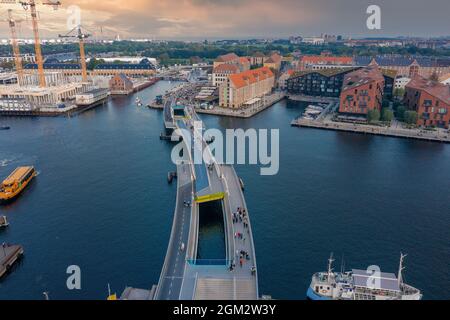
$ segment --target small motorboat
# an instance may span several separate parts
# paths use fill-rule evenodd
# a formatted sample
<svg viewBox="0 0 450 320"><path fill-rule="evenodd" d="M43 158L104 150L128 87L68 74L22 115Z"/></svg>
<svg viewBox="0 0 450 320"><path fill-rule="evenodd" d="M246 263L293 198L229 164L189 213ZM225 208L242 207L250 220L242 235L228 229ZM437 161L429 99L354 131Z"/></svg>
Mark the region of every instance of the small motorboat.
<svg viewBox="0 0 450 320"><path fill-rule="evenodd" d="M9 224L7 220L6 216L0 216L0 228L3 228L9 226Z"/></svg>
<svg viewBox="0 0 450 320"><path fill-rule="evenodd" d="M135 99L137 106L142 107L143 105L143 104L140 98L139 97Z"/></svg>
<svg viewBox="0 0 450 320"><path fill-rule="evenodd" d="M0 130L10 130L10 127L8 126L0 126Z"/></svg>

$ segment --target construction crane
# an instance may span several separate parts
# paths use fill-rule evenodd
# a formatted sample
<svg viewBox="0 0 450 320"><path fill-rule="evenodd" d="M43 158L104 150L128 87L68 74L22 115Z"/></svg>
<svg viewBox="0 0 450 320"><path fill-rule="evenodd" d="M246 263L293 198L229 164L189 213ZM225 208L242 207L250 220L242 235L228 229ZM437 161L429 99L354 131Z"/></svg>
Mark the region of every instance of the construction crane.
<svg viewBox="0 0 450 320"><path fill-rule="evenodd" d="M19 46L17 38L16 25L18 23L23 22L23 20L19 19L14 19L13 17L13 13L12 9L8 9L8 18L2 21L8 22L10 28L11 36L11 44L13 49L13 53L18 80L20 86L23 82L23 71L22 58L21 58Z"/></svg>
<svg viewBox="0 0 450 320"><path fill-rule="evenodd" d="M42 52L40 42L39 30L38 25L38 19L35 0L29 0L25 1L19 0L2 0L1 3L6 3L10 4L13 3L17 3L21 4L24 9L26 10L30 9L35 45L35 52L38 69L39 87L46 87L46 83L44 70L44 66ZM42 5L47 5L52 6L55 10L61 5L60 1L47 0L42 2Z"/></svg>
<svg viewBox="0 0 450 320"><path fill-rule="evenodd" d="M73 29L68 33L65 35L59 35L60 38L77 38L79 42L80 54L80 61L82 73L82 79L83 83L88 81L87 72L86 59L85 48L84 43L85 45L85 39L91 37L91 34L83 33L81 25L79 25ZM75 32L76 30L76 34L72 34Z"/></svg>

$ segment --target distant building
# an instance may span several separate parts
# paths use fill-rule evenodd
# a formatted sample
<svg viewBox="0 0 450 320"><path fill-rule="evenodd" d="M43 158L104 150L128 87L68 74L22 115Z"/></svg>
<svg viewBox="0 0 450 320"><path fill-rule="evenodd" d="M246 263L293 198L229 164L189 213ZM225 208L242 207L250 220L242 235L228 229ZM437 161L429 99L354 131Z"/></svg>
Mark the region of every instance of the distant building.
<svg viewBox="0 0 450 320"><path fill-rule="evenodd" d="M250 59L251 66L263 66L265 59L266 61L266 57L263 53L259 52L256 52L256 53L249 57L249 61Z"/></svg>
<svg viewBox="0 0 450 320"><path fill-rule="evenodd" d="M212 82L213 86L218 86L225 82L228 78L230 75L242 72L237 64L222 64L213 69L212 78Z"/></svg>
<svg viewBox="0 0 450 320"><path fill-rule="evenodd" d="M20 56L23 64L24 63L34 63L36 62L36 58L35 55L29 54L21 54ZM15 57L13 56L0 56L0 63L11 63L15 62Z"/></svg>
<svg viewBox="0 0 450 320"><path fill-rule="evenodd" d="M355 70L355 68L335 68L333 69L299 71L294 73L287 81L287 90L289 94L313 96L334 97L339 97L340 95L345 75Z"/></svg>
<svg viewBox="0 0 450 320"><path fill-rule="evenodd" d="M122 73L115 75L109 82L109 87L112 95L113 94L128 94L132 92L134 88L133 82L125 75Z"/></svg>
<svg viewBox="0 0 450 320"><path fill-rule="evenodd" d="M230 75L246 71L250 69L250 62L248 58L243 57L239 57L236 59L234 58L225 63L221 63L214 67L212 74L212 84L215 86L219 86L227 80ZM228 60L223 58L219 60ZM229 56L230 59L233 56Z"/></svg>
<svg viewBox="0 0 450 320"><path fill-rule="evenodd" d="M221 107L234 108L240 108L244 106L250 106L261 105L263 102L262 97L265 95L270 93L274 87L275 79L274 73L267 67L262 67L257 69L247 71L229 76L226 82L221 85L219 89L219 104Z"/></svg>
<svg viewBox="0 0 450 320"><path fill-rule="evenodd" d="M279 71L281 68L282 58L283 57L276 53L274 53L264 61L264 66L276 71Z"/></svg>
<svg viewBox="0 0 450 320"><path fill-rule="evenodd" d="M319 56L303 56L300 58L298 67L300 71L307 70L320 70L332 68L336 68L349 67L353 66L353 57L344 57L330 56L326 54L323 54Z"/></svg>
<svg viewBox="0 0 450 320"><path fill-rule="evenodd" d="M356 115L367 115L369 111L376 109L381 111L385 80L381 71L378 67L374 66L357 70L346 75L344 81L340 97L340 103L339 112L342 113Z"/></svg>
<svg viewBox="0 0 450 320"><path fill-rule="evenodd" d="M399 76L405 76L413 79L417 75L427 78L435 74L439 77L450 72L450 58L446 57L441 58L421 57L413 57L393 55L386 56L375 56L377 57L360 56L354 58L355 65L362 67L370 65L374 60L380 68L395 70Z"/></svg>
<svg viewBox="0 0 450 320"><path fill-rule="evenodd" d="M325 43L325 39L321 37L305 37L301 39L302 43L310 44L315 45L321 45Z"/></svg>
<svg viewBox="0 0 450 320"><path fill-rule="evenodd" d="M141 63L135 63L131 64L123 63L118 63L116 64L112 63L98 64L94 70L89 72L91 75L108 76L113 76L121 73L131 77L140 77L151 76L156 73L156 67L150 62L145 62ZM67 76L77 76L81 75L81 68L80 64L68 63L44 63L44 70L48 71L59 72ZM37 64L28 64L24 66L24 71L27 73L37 73Z"/></svg>
<svg viewBox="0 0 450 320"><path fill-rule="evenodd" d="M215 68L223 64L239 64L241 58L234 53L230 53L225 55L220 56L214 61L213 68Z"/></svg>
<svg viewBox="0 0 450 320"><path fill-rule="evenodd" d="M440 77L439 80L442 84L449 85L450 85L450 73L446 74Z"/></svg>
<svg viewBox="0 0 450 320"><path fill-rule="evenodd" d="M251 66L250 60L248 58L244 57L240 57L239 60L239 65L241 66L241 70L244 71L250 70Z"/></svg>
<svg viewBox="0 0 450 320"><path fill-rule="evenodd" d="M406 85L411 81L411 78L404 76L399 76L401 77L397 77L395 80L394 88L397 89L405 89Z"/></svg>
<svg viewBox="0 0 450 320"><path fill-rule="evenodd" d="M410 110L415 110L418 114L418 125L427 126L434 126L444 128L449 128L450 116L450 86L445 85L434 81L428 80L422 77L416 77L407 84L404 102Z"/></svg>
<svg viewBox="0 0 450 320"><path fill-rule="evenodd" d="M394 94L394 90L395 82L397 75L397 71L389 69L380 69L384 78L385 82L384 83L384 97L388 99L392 98Z"/></svg>
<svg viewBox="0 0 450 320"><path fill-rule="evenodd" d="M295 72L295 71L291 69L281 74L281 75L278 80L278 86L281 90L285 90L287 87L287 81Z"/></svg>
<svg viewBox="0 0 450 320"><path fill-rule="evenodd" d="M18 80L17 73L1 73L0 76L0 85L10 85L17 84L18 82Z"/></svg>

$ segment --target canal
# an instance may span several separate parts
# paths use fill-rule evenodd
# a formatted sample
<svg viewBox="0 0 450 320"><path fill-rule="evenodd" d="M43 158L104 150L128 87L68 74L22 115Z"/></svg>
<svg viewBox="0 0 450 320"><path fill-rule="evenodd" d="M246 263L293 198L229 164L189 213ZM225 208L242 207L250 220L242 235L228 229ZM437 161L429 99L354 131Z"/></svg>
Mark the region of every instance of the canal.
<svg viewBox="0 0 450 320"><path fill-rule="evenodd" d="M335 269L340 270L342 257L347 269L379 265L384 272L397 272L400 252L407 253L405 276L406 282L421 289L426 299L450 299L450 267L450 197L450 145L289 127L290 121L301 113L303 106L282 102L250 119L241 119L201 116L208 128L280 129L280 170L277 176L260 176L259 166L237 166L236 171L245 183L245 192L254 234L261 294L269 294L278 299L304 299L312 273L326 269L326 260L332 251L337 258ZM19 199L11 205L0 207L0 215L7 215L11 227L0 232L0 242L19 243L25 247L25 257L12 273L0 282L0 299L42 299L44 290L54 299L106 299L108 282L118 294L128 285L145 289L157 283L168 244L174 209L176 186L167 184L167 173L175 168L170 161L171 145L158 139L162 128L162 112L135 106L136 95L113 100L106 105L73 118L1 118L0 125L10 125L12 130L0 132L0 177L4 178L18 165L35 165L40 175ZM66 286L66 269L72 265L80 266L82 274L82 290L70 292ZM175 85L166 81L137 94L145 102Z"/></svg>

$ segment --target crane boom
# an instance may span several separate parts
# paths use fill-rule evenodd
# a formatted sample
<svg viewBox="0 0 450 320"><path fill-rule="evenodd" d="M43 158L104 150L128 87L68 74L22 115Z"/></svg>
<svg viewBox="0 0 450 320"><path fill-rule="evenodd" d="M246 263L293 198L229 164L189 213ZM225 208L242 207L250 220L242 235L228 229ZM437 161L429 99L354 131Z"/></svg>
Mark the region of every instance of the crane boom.
<svg viewBox="0 0 450 320"><path fill-rule="evenodd" d="M36 63L37 61L38 70L39 86L42 87L46 87L46 81L44 71L43 59L40 41L38 23L37 13L36 9L36 5L34 0L30 0L28 3L30 9L32 21L33 33L34 33L35 47Z"/></svg>
<svg viewBox="0 0 450 320"><path fill-rule="evenodd" d="M60 38L76 38L79 40L80 58L80 62L82 73L82 79L83 83L88 81L87 70L86 60L85 45L85 39L90 37L92 35L85 33L83 33L81 25L79 25L79 26L71 30L68 34L64 35L59 35ZM72 34L75 29L77 30L77 34L75 35Z"/></svg>
<svg viewBox="0 0 450 320"><path fill-rule="evenodd" d="M22 59L20 55L20 51L17 39L16 26L16 22L13 18L12 11L10 8L8 11L8 19L11 35L11 42L13 50L14 57L17 75L18 75L18 82L20 86L23 82L23 72Z"/></svg>
<svg viewBox="0 0 450 320"><path fill-rule="evenodd" d="M83 82L87 82L87 70L85 54L84 41L83 37L79 39L80 55L80 61L82 72L82 80Z"/></svg>

